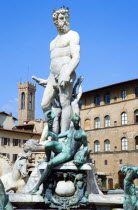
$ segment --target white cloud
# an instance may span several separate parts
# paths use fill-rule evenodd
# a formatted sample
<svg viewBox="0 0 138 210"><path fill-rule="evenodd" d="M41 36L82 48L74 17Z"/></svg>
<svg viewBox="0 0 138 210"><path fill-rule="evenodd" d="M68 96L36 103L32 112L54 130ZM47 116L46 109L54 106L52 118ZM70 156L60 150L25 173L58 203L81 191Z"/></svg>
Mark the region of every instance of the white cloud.
<svg viewBox="0 0 138 210"><path fill-rule="evenodd" d="M16 102L17 103L18 102L18 98L14 98L12 99L11 99L7 102L11 103L15 103Z"/></svg>

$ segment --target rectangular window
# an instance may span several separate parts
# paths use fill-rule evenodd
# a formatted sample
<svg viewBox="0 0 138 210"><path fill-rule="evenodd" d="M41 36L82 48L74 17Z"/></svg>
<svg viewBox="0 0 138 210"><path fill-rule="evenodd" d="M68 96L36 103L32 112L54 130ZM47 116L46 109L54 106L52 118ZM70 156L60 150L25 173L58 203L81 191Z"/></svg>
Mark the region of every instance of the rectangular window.
<svg viewBox="0 0 138 210"><path fill-rule="evenodd" d="M104 96L105 100L106 105L107 104L110 104L110 94L105 94L105 98Z"/></svg>
<svg viewBox="0 0 138 210"><path fill-rule="evenodd" d="M94 102L95 102L95 106L99 106L100 104L100 96L96 96Z"/></svg>
<svg viewBox="0 0 138 210"><path fill-rule="evenodd" d="M138 137L136 137L136 148L138 151Z"/></svg>
<svg viewBox="0 0 138 210"><path fill-rule="evenodd" d="M110 127L110 116L106 116L105 119L105 127Z"/></svg>
<svg viewBox="0 0 138 210"><path fill-rule="evenodd" d="M6 145L10 146L10 138L8 138L2 137L1 145Z"/></svg>
<svg viewBox="0 0 138 210"><path fill-rule="evenodd" d="M122 125L126 125L127 123L127 114L128 113L124 112L122 114Z"/></svg>
<svg viewBox="0 0 138 210"><path fill-rule="evenodd" d="M9 159L10 159L10 155L7 153L0 153L0 155L2 155L8 158Z"/></svg>
<svg viewBox="0 0 138 210"><path fill-rule="evenodd" d="M123 162L122 159L119 160L120 164L124 163Z"/></svg>
<svg viewBox="0 0 138 210"><path fill-rule="evenodd" d="M123 138L122 139L122 150L127 150L128 148L128 141L125 137Z"/></svg>
<svg viewBox="0 0 138 210"><path fill-rule="evenodd" d="M104 160L104 165L108 165L108 161L106 160Z"/></svg>
<svg viewBox="0 0 138 210"><path fill-rule="evenodd" d="M28 140L23 140L23 144L25 144L27 141Z"/></svg>
<svg viewBox="0 0 138 210"><path fill-rule="evenodd" d="M122 93L122 100L126 100L126 90L123 90Z"/></svg>
<svg viewBox="0 0 138 210"><path fill-rule="evenodd" d="M7 154L7 158L10 159L10 154Z"/></svg>
<svg viewBox="0 0 138 210"><path fill-rule="evenodd" d="M95 118L95 128L100 128L100 118L96 117L98 118Z"/></svg>
<svg viewBox="0 0 138 210"><path fill-rule="evenodd" d="M21 140L19 139L13 139L13 146L21 146Z"/></svg>
<svg viewBox="0 0 138 210"><path fill-rule="evenodd" d="M138 97L138 87L136 88L135 89L135 96Z"/></svg>
<svg viewBox="0 0 138 210"><path fill-rule="evenodd" d="M17 158L18 154L13 154L13 160L11 161L15 162Z"/></svg>
<svg viewBox="0 0 138 210"><path fill-rule="evenodd" d="M105 142L105 151L110 151L110 142L111 141L107 140Z"/></svg>
<svg viewBox="0 0 138 210"><path fill-rule="evenodd" d="M138 123L138 115L136 115L135 120L136 123Z"/></svg>
<svg viewBox="0 0 138 210"><path fill-rule="evenodd" d="M2 153L0 154L6 157L8 155L6 153Z"/></svg>

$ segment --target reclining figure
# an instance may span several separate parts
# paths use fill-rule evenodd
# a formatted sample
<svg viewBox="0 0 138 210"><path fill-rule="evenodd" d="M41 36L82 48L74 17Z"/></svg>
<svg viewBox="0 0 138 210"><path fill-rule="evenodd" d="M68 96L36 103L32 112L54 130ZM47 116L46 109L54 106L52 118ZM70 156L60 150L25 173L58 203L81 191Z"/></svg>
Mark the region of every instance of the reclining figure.
<svg viewBox="0 0 138 210"><path fill-rule="evenodd" d="M47 178L51 172L52 169L56 166L62 163L64 163L73 160L76 165L80 165L86 162L89 151L87 145L87 136L84 130L79 126L80 119L79 115L75 114L73 115L72 120L73 124L73 128L71 128L67 131L65 133L57 134L55 132L51 131L51 125L53 122L54 116L52 111L51 110L46 113L48 118L48 125L49 129L48 133L46 137L51 136L52 140L45 143L45 145L38 146L36 145L32 151L35 152L41 151L45 151L47 158L47 166L42 174L42 175L39 181L36 186L32 189L30 193L34 194L38 191L40 186ZM66 136L66 141L64 142L59 142L60 137L61 138L65 138ZM30 147L25 146L23 151L27 152L29 148ZM54 158L50 159L51 157L51 152L54 152L55 154ZM81 151L80 149L83 144L83 148Z"/></svg>

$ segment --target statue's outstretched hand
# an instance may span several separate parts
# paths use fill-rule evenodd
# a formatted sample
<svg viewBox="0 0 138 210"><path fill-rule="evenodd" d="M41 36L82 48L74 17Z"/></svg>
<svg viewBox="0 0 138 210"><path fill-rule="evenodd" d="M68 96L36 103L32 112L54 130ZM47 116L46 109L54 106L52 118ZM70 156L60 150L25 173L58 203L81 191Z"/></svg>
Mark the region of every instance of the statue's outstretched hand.
<svg viewBox="0 0 138 210"><path fill-rule="evenodd" d="M38 81L38 84L45 87L47 84L47 80L41 79L39 83Z"/></svg>
<svg viewBox="0 0 138 210"><path fill-rule="evenodd" d="M40 85L44 87L46 87L48 80L43 79L35 77L36 76L32 76L33 81L34 80Z"/></svg>

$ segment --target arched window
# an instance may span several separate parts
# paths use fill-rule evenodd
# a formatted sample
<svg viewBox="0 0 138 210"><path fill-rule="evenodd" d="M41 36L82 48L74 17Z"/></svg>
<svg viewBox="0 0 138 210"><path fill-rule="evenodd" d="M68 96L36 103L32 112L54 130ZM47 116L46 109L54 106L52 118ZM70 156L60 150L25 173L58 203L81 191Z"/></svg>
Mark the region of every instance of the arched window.
<svg viewBox="0 0 138 210"><path fill-rule="evenodd" d="M135 139L136 149L138 149L138 136L136 136Z"/></svg>
<svg viewBox="0 0 138 210"><path fill-rule="evenodd" d="M100 128L100 118L98 117L96 118L95 119L95 128Z"/></svg>
<svg viewBox="0 0 138 210"><path fill-rule="evenodd" d="M90 119L86 119L84 123L84 129L86 130L90 130Z"/></svg>
<svg viewBox="0 0 138 210"><path fill-rule="evenodd" d="M97 139L94 143L94 146L95 152L100 152L100 143Z"/></svg>
<svg viewBox="0 0 138 210"><path fill-rule="evenodd" d="M137 123L138 123L138 111L137 109L134 113L135 117L134 122Z"/></svg>
<svg viewBox="0 0 138 210"><path fill-rule="evenodd" d="M32 110L32 100L33 96L32 98L32 93L30 93L29 96L29 109Z"/></svg>
<svg viewBox="0 0 138 210"><path fill-rule="evenodd" d="M105 117L105 127L110 127L110 116L108 115L106 116Z"/></svg>
<svg viewBox="0 0 138 210"><path fill-rule="evenodd" d="M110 141L108 139L104 141L105 151L110 151Z"/></svg>
<svg viewBox="0 0 138 210"><path fill-rule="evenodd" d="M21 109L25 109L25 93L23 91L21 94Z"/></svg>
<svg viewBox="0 0 138 210"><path fill-rule="evenodd" d="M121 115L122 121L122 125L128 124L127 123L127 113L125 112L124 111Z"/></svg>
<svg viewBox="0 0 138 210"><path fill-rule="evenodd" d="M128 148L128 141L126 137L123 137L121 141L122 141L122 150L127 150Z"/></svg>

